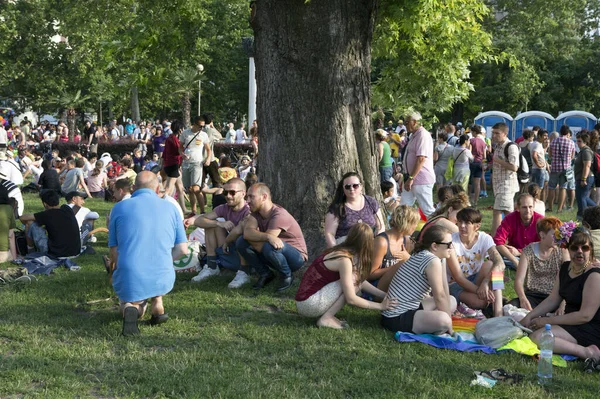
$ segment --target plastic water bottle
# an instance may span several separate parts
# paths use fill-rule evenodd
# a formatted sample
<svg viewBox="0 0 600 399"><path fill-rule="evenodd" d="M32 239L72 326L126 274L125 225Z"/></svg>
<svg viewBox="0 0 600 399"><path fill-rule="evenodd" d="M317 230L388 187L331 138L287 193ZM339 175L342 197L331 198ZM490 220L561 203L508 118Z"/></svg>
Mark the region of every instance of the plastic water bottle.
<svg viewBox="0 0 600 399"><path fill-rule="evenodd" d="M538 385L549 385L552 380L552 360L554 341L554 336L551 330L551 324L545 324L545 330L542 334L539 342L540 352L540 356L538 364Z"/></svg>

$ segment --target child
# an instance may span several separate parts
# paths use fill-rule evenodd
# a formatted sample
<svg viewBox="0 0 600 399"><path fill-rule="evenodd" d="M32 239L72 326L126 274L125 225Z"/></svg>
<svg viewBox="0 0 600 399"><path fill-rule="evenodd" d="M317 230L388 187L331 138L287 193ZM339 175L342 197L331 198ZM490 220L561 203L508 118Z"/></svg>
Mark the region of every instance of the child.
<svg viewBox="0 0 600 399"><path fill-rule="evenodd" d="M541 214L539 215L545 216L545 209L546 211L545 203L539 199L541 194L542 189L541 189L539 185L535 183L530 183L527 189L527 190L529 194L533 197L534 201L534 212Z"/></svg>
<svg viewBox="0 0 600 399"><path fill-rule="evenodd" d="M151 158L147 156L144 159L148 161L145 164L144 170L153 171L153 169L154 169L159 166L159 154L155 153L154 153Z"/></svg>
<svg viewBox="0 0 600 399"><path fill-rule="evenodd" d="M381 188L384 200L384 204L386 212L388 215L388 219L389 221L389 216L394 209L399 205L399 199L394 194L394 184L389 181L385 181L381 183Z"/></svg>
<svg viewBox="0 0 600 399"><path fill-rule="evenodd" d="M144 158L142 155L142 150L138 148L137 147L134 151L133 156L133 170L137 173L141 172L143 170L144 166L145 163Z"/></svg>

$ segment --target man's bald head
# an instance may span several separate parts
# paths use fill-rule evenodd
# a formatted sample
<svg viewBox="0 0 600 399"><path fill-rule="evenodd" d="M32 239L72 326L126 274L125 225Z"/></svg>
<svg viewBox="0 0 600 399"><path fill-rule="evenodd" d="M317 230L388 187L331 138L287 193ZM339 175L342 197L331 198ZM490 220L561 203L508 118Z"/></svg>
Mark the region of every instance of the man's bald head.
<svg viewBox="0 0 600 399"><path fill-rule="evenodd" d="M254 194L258 195L262 195L266 194L267 195L267 199L271 200L271 192L269 188L266 184L262 183L257 183L253 185L252 185L250 189Z"/></svg>
<svg viewBox="0 0 600 399"><path fill-rule="evenodd" d="M156 174L150 171L141 171L137 176L135 182L135 190L147 188L153 191L157 192L158 187L159 183Z"/></svg>

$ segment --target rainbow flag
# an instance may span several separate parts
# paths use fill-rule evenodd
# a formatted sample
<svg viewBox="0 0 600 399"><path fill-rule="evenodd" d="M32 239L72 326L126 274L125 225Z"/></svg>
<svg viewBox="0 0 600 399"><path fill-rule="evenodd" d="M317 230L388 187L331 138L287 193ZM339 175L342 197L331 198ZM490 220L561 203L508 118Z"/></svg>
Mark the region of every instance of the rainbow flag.
<svg viewBox="0 0 600 399"><path fill-rule="evenodd" d="M475 333L475 326L480 320L473 318L464 318L460 317L452 316L452 323L454 331L471 333Z"/></svg>
<svg viewBox="0 0 600 399"><path fill-rule="evenodd" d="M502 290L505 288L504 281L504 276L503 271L492 271L491 282L492 280L492 289L493 291L498 290Z"/></svg>

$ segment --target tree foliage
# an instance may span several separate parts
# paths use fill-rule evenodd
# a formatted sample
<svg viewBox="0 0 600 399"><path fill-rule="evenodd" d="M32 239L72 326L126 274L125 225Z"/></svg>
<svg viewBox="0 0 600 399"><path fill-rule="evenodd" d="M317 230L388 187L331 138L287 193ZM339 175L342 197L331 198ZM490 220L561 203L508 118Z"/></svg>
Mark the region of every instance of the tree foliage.
<svg viewBox="0 0 600 399"><path fill-rule="evenodd" d="M600 9L598 0L575 0L567 2L559 0L498 0L495 7L496 13L486 20L485 27L493 35L495 48L509 56L499 65L480 62L474 66L473 81L475 90L466 104L467 112L473 117L478 111L495 109L514 114L521 111L535 109L557 114L561 111L580 110L595 112L600 110L597 104L600 80L596 65L600 50L593 29L597 33Z"/></svg>
<svg viewBox="0 0 600 399"><path fill-rule="evenodd" d="M470 80L470 69L473 62L483 60L490 62L498 58L492 54L492 40L490 34L483 29L482 24L490 9L480 0L459 0L455 1L431 0L403 1L382 0L373 43L375 79L373 103L391 109L397 114L402 114L413 107L427 114L431 114L450 109L454 103L467 97L474 90Z"/></svg>

